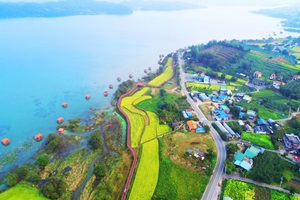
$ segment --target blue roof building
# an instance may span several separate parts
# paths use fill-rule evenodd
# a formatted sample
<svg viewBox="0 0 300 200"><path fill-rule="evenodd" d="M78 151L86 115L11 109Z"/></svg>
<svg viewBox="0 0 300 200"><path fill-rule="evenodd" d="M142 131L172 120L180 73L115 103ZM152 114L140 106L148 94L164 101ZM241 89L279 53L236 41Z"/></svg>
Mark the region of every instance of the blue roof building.
<svg viewBox="0 0 300 200"><path fill-rule="evenodd" d="M260 125L266 125L267 124L265 120L261 118L260 117L257 121L257 124Z"/></svg>
<svg viewBox="0 0 300 200"><path fill-rule="evenodd" d="M219 110L215 109L214 112L215 113L217 114L216 119L216 120L220 121L221 120L228 120L228 116L223 110Z"/></svg>

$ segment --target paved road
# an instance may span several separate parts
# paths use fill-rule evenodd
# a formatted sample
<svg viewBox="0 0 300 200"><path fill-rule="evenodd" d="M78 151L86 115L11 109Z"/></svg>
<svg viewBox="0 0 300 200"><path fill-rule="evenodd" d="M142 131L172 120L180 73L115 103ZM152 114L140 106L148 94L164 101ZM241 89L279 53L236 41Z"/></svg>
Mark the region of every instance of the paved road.
<svg viewBox="0 0 300 200"><path fill-rule="evenodd" d="M282 188L278 187L263 183L251 180L243 177L239 174L229 174L231 175L226 175L226 179L232 179L239 180L245 182L251 183L259 186L266 187L272 189L281 191L286 193L290 193L290 191ZM299 194L295 193L294 195L296 196L300 196Z"/></svg>
<svg viewBox="0 0 300 200"><path fill-rule="evenodd" d="M182 66L184 62L181 58L181 56L179 52L178 58L178 62L180 66L180 75L181 81L182 91L185 96L187 96L187 100L193 109L196 113L199 120L210 127L210 131L216 144L218 154L217 158L217 162L209 183L202 197L202 200L217 200L218 198L218 183L219 183L221 179L223 174L224 164L226 157L225 143L224 143L219 135L215 129L211 126L211 122L207 120L207 119L197 105L197 103L192 100L189 95L185 87L185 77L186 77Z"/></svg>

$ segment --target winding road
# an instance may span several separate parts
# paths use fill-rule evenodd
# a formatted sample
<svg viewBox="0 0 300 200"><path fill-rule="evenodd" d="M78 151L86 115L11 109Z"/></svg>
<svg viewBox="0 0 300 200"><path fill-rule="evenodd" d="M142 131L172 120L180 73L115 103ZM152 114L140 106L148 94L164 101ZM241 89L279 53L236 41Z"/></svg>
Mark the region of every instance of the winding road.
<svg viewBox="0 0 300 200"><path fill-rule="evenodd" d="M217 162L209 183L207 186L205 191L202 197L202 200L217 200L218 198L219 192L218 184L221 180L224 173L224 164L226 157L226 153L225 144L217 132L212 126L211 123L205 116L197 105L197 103L192 100L185 86L186 79L184 78L186 77L183 68L184 61L183 61L180 53L178 53L178 63L180 67L180 74L182 91L185 96L187 96L187 100L193 109L196 113L199 120L203 122L203 124L208 125L210 128L210 132L216 144L217 150Z"/></svg>

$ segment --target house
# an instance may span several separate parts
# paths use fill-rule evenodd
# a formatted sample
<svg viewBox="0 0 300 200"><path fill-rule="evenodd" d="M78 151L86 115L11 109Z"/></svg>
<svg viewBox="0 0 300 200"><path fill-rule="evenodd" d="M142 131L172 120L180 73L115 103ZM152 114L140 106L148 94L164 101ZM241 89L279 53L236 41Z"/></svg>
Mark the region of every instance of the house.
<svg viewBox="0 0 300 200"><path fill-rule="evenodd" d="M280 81L273 81L272 88L278 90L279 90L281 86L285 85L285 83Z"/></svg>
<svg viewBox="0 0 300 200"><path fill-rule="evenodd" d="M193 111L190 109L186 109L185 111L187 116L190 118L193 117Z"/></svg>
<svg viewBox="0 0 300 200"><path fill-rule="evenodd" d="M272 119L271 118L267 120L268 124L272 126L273 125L277 123Z"/></svg>
<svg viewBox="0 0 300 200"><path fill-rule="evenodd" d="M228 92L228 91L227 87L220 87L219 92L219 94L227 94Z"/></svg>
<svg viewBox="0 0 300 200"><path fill-rule="evenodd" d="M182 122L178 121L179 122L173 122L170 124L173 130L180 128L182 126Z"/></svg>
<svg viewBox="0 0 300 200"><path fill-rule="evenodd" d="M244 152L246 153L242 153L238 151L237 151L234 156L234 164L241 167L242 168L248 171L250 171L250 170L253 165L253 158L255 158L259 153L263 153L264 150L253 146L251 146Z"/></svg>
<svg viewBox="0 0 300 200"><path fill-rule="evenodd" d="M200 93L198 96L198 97L202 102L206 102L210 101L210 98L204 93Z"/></svg>
<svg viewBox="0 0 300 200"><path fill-rule="evenodd" d="M248 116L256 117L256 112L252 110L248 110L247 113Z"/></svg>
<svg viewBox="0 0 300 200"><path fill-rule="evenodd" d="M230 112L230 108L226 105L222 105L220 106L221 110L222 110L226 113L228 114Z"/></svg>
<svg viewBox="0 0 300 200"><path fill-rule="evenodd" d="M229 118L227 114L222 110L215 109L214 111L214 115L215 113L216 115L215 119L218 121L223 120L228 120Z"/></svg>
<svg viewBox="0 0 300 200"><path fill-rule="evenodd" d="M300 75L297 75L293 76L292 80L296 80L300 79Z"/></svg>
<svg viewBox="0 0 300 200"><path fill-rule="evenodd" d="M238 120L238 124L241 126L245 125L243 121L242 120Z"/></svg>
<svg viewBox="0 0 300 200"><path fill-rule="evenodd" d="M261 126L255 126L254 128L254 132L257 133L266 133L265 129Z"/></svg>
<svg viewBox="0 0 300 200"><path fill-rule="evenodd" d="M271 80L275 80L276 78L276 74L274 73L272 73L269 78Z"/></svg>
<svg viewBox="0 0 300 200"><path fill-rule="evenodd" d="M293 133L289 134L284 134L283 141L284 139L284 144L285 148L289 151L297 150L300 149L300 140L298 136L293 134Z"/></svg>
<svg viewBox="0 0 300 200"><path fill-rule="evenodd" d="M223 102L228 98L227 95L223 94L222 94L217 97L212 97L212 101L215 102L220 102L218 103Z"/></svg>
<svg viewBox="0 0 300 200"><path fill-rule="evenodd" d="M186 120L187 119L189 118L185 111L182 111L183 116Z"/></svg>
<svg viewBox="0 0 300 200"><path fill-rule="evenodd" d="M262 73L258 71L255 71L253 74L253 78L258 78L262 77Z"/></svg>
<svg viewBox="0 0 300 200"><path fill-rule="evenodd" d="M242 99L242 101L247 102L245 103L250 103L252 99L252 97L248 95L244 95Z"/></svg>
<svg viewBox="0 0 300 200"><path fill-rule="evenodd" d="M249 158L242 153L238 151L238 152L235 153L234 158L234 164L241 167L242 168L248 171L252 168L253 164L253 160Z"/></svg>
<svg viewBox="0 0 300 200"><path fill-rule="evenodd" d="M255 77L252 81L252 84L259 86L264 86L265 85L265 81L264 80L260 80L256 78Z"/></svg>
<svg viewBox="0 0 300 200"><path fill-rule="evenodd" d="M205 130L201 125L200 127L199 123L192 120L188 120L190 121L187 121L187 125L186 126L187 130L189 130L191 132L196 133L205 132Z"/></svg>
<svg viewBox="0 0 300 200"><path fill-rule="evenodd" d="M210 82L210 77L208 76L204 76L203 81L203 83L209 84Z"/></svg>
<svg viewBox="0 0 300 200"><path fill-rule="evenodd" d="M266 125L267 124L265 120L261 118L260 117L257 121L257 124L260 125Z"/></svg>

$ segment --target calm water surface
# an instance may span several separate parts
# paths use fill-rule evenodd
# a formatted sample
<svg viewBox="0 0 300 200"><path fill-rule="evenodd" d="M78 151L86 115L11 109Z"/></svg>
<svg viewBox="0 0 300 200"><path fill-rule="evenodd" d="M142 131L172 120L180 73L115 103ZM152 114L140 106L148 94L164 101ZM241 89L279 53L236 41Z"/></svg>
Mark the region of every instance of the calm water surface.
<svg viewBox="0 0 300 200"><path fill-rule="evenodd" d="M149 66L156 70L159 53L167 54L183 47L194 44L204 43L210 40L237 39L257 39L266 38L274 32L283 37L292 33L279 34L283 29L280 24L280 20L250 13L247 11L258 9L253 7L210 7L205 9L168 12L136 12L132 15L126 16L111 16L107 15L91 16L76 16L60 18L31 18L0 20L0 76L0 139L8 136L11 140L11 145L6 147L0 145L0 156L31 140L35 134L40 132L46 135L51 132L55 132L56 119L61 116L66 119L81 117L86 117L92 113L87 112L90 107L102 108L109 105L111 96L114 90L110 90L110 95L106 98L102 95L110 83L117 85L116 77L120 76L123 80L127 78L129 73L133 74L135 79L143 75L143 70ZM21 164L41 145L35 143L33 148L19 154L18 159L12 164ZM69 102L69 107L65 109L61 108L61 103L65 101ZM91 100L87 102L84 98L87 93L92 95Z"/></svg>

